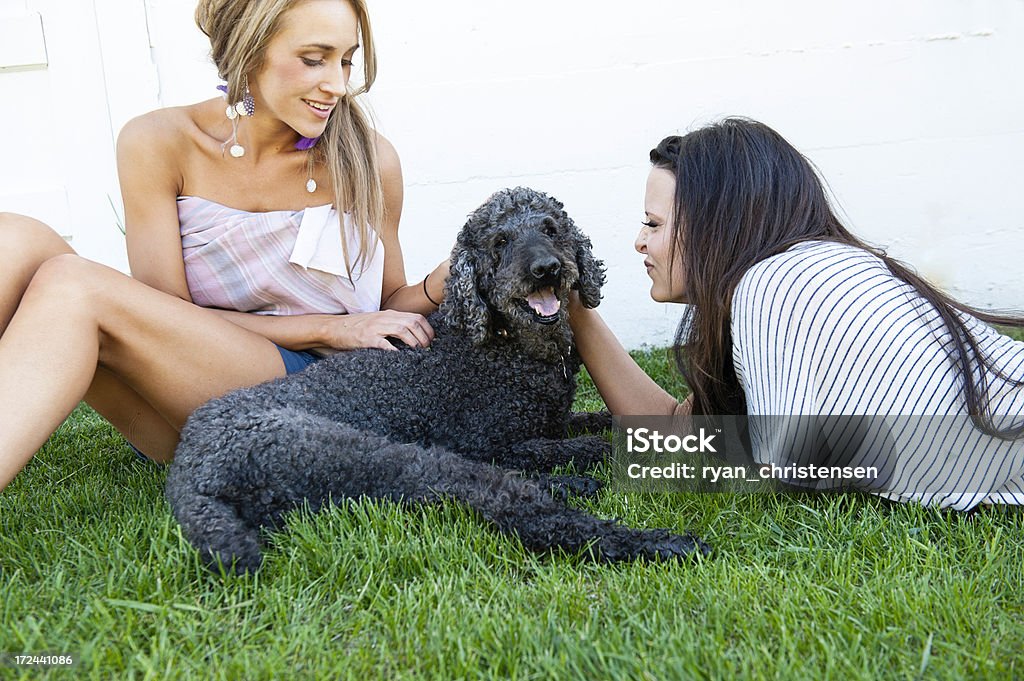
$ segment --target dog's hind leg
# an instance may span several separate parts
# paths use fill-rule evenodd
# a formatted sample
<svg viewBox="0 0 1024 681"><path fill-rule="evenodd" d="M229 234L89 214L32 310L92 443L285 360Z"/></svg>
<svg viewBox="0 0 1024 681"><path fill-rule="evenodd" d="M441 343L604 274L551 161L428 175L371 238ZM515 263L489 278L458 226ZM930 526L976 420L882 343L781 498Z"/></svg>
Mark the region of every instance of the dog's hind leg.
<svg viewBox="0 0 1024 681"><path fill-rule="evenodd" d="M293 465L290 454L300 433L286 427L293 418L309 420L309 416L298 411L269 408L249 410L239 408L234 394L201 406L188 420L167 477L165 495L188 540L197 549L206 565L215 572L221 564L225 569L239 573L258 570L262 562L260 531L263 527L278 527L284 513L312 495L296 489L297 479L306 473Z"/></svg>
<svg viewBox="0 0 1024 681"><path fill-rule="evenodd" d="M381 437L292 408L241 409L232 394L203 406L188 420L167 478L166 496L185 534L210 568L216 571L218 563L239 573L257 569L261 563L259 529L279 526L284 513L306 501L313 512L332 499L363 496L409 502L438 497L419 479L418 466L424 456L423 447L395 444Z"/></svg>
<svg viewBox="0 0 1024 681"><path fill-rule="evenodd" d="M501 467L530 472L550 473L555 468L573 463L580 472L605 462L611 451L611 444L602 437L594 435L564 439L537 438L516 443L507 450L483 453L467 452L462 453L465 458L494 464Z"/></svg>
<svg viewBox="0 0 1024 681"><path fill-rule="evenodd" d="M173 468L167 479L166 496L185 536L197 550L205 565L216 572L221 564L225 570L240 573L258 570L262 561L258 527L253 527L241 518L233 505L222 499L204 494L198 490L198 485L186 475L175 475Z"/></svg>

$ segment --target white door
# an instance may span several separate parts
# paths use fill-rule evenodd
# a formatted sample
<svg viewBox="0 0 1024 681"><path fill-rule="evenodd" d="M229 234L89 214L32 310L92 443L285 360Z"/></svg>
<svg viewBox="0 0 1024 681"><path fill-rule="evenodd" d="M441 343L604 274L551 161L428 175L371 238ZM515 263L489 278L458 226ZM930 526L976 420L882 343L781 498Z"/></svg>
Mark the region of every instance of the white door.
<svg viewBox="0 0 1024 681"><path fill-rule="evenodd" d="M121 204L116 176L114 146L117 132L128 118L157 106L157 74L151 59L145 0L0 0L0 199L0 210L24 213L45 221L66 237L81 255L125 270L127 260L120 226Z"/></svg>

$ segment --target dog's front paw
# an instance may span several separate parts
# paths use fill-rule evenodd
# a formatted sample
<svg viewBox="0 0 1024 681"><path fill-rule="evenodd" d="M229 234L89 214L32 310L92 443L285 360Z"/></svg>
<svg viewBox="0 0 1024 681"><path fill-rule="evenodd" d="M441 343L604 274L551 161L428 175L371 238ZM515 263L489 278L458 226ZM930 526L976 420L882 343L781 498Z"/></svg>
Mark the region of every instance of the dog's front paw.
<svg viewBox="0 0 1024 681"><path fill-rule="evenodd" d="M571 435L594 434L600 434L612 428L612 415L608 410L594 412L574 412L570 414L567 426L567 434Z"/></svg>
<svg viewBox="0 0 1024 681"><path fill-rule="evenodd" d="M575 439L580 444L573 458L573 462L577 469L587 470L602 465L608 461L612 452L612 443L600 436L585 436Z"/></svg>
<svg viewBox="0 0 1024 681"><path fill-rule="evenodd" d="M665 530L650 530L644 532L644 545L641 555L650 560L659 561L686 558L705 557L711 554L711 547L694 534L687 532L681 535L675 534Z"/></svg>
<svg viewBox="0 0 1024 681"><path fill-rule="evenodd" d="M711 547L694 534L688 532L681 535L662 529L632 530L627 537L606 537L596 545L600 560L607 562L617 562L634 560L641 558L651 561L663 561L698 558L710 555Z"/></svg>
<svg viewBox="0 0 1024 681"><path fill-rule="evenodd" d="M549 490L553 498L564 503L572 496L584 498L594 498L604 486L604 483L590 476L580 475L541 475L536 478L538 483Z"/></svg>

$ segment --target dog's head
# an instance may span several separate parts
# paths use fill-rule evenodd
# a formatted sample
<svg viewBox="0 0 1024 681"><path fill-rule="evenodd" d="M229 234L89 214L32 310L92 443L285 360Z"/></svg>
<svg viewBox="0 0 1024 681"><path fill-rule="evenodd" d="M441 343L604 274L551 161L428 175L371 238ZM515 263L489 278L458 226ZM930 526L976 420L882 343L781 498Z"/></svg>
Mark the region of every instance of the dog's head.
<svg viewBox="0 0 1024 681"><path fill-rule="evenodd" d="M559 201L543 193L527 188L518 187L497 192L471 214L459 235L451 256L451 270L441 311L448 324L469 334L476 345L484 344L499 336L511 336L521 343L538 347L554 347L563 352L571 340L567 317L567 300L571 289L578 289L582 305L592 308L599 304L601 287L605 280L603 263L593 257L590 242L567 215Z"/></svg>

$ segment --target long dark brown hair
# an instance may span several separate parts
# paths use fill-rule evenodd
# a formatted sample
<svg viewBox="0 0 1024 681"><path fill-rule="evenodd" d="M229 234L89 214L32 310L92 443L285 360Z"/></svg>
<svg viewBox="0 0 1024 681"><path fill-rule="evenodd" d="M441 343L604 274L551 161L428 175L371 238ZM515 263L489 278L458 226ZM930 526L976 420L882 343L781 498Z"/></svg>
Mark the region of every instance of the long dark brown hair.
<svg viewBox="0 0 1024 681"><path fill-rule="evenodd" d="M673 357L693 392L695 415L744 414L747 406L733 367L730 316L733 292L746 271L759 262L806 240L830 241L858 247L882 259L894 276L912 286L938 313L953 339L948 356L961 375L961 394L975 426L991 436L1012 440L1024 436L1024 424L997 429L988 399L988 371L1020 388L1024 382L1006 377L982 351L957 311L964 312L988 323L1024 327L1024 317L976 310L955 300L879 249L862 241L846 229L833 210L822 183L811 163L771 127L745 118L729 118L681 136L668 136L649 154L653 166L671 171L675 175L673 262L682 267L689 306L676 332Z"/></svg>

